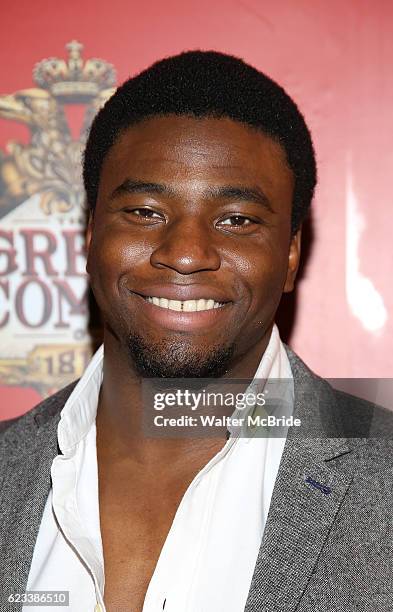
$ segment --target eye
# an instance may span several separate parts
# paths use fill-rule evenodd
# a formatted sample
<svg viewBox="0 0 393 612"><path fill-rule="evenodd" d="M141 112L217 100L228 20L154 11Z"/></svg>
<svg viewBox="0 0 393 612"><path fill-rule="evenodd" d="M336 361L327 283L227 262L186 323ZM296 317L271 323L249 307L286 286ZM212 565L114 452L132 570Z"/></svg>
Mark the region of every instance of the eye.
<svg viewBox="0 0 393 612"><path fill-rule="evenodd" d="M151 221L157 222L159 220L163 220L165 223L165 218L162 214L155 211L149 208L142 207L138 208L129 209L131 208L124 209L124 211L130 218L130 216L134 217L136 222Z"/></svg>
<svg viewBox="0 0 393 612"><path fill-rule="evenodd" d="M246 233L253 232L260 223L261 222L251 218L244 215L238 214L232 214L222 219L217 222L217 227L227 232Z"/></svg>
<svg viewBox="0 0 393 612"><path fill-rule="evenodd" d="M253 223L253 221L247 217L240 215L233 215L219 222L220 225L242 227L249 224Z"/></svg>
<svg viewBox="0 0 393 612"><path fill-rule="evenodd" d="M143 218L161 218L161 215L150 209L146 208L140 208L136 209L128 210L125 212L129 212L134 214Z"/></svg>

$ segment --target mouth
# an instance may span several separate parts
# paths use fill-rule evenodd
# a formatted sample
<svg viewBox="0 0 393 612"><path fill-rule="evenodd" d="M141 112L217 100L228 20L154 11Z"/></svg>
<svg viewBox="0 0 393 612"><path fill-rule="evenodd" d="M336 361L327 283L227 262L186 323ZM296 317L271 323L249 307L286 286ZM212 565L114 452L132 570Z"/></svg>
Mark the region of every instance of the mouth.
<svg viewBox="0 0 393 612"><path fill-rule="evenodd" d="M218 302L211 298L201 298L197 300L176 300L153 296L141 296L149 303L164 309L166 309L178 312L184 312L191 313L211 310L224 307L226 303L224 302Z"/></svg>
<svg viewBox="0 0 393 612"><path fill-rule="evenodd" d="M213 330L217 324L224 325L229 321L233 301L218 301L217 298L222 299L218 294L214 299L206 290L205 297L200 289L199 295L191 296L195 299L174 299L180 291L167 289L165 297L152 294L128 291L139 300L142 307L140 310L141 316L151 323L163 329L188 333L206 333L209 329ZM187 293L184 297L188 297Z"/></svg>

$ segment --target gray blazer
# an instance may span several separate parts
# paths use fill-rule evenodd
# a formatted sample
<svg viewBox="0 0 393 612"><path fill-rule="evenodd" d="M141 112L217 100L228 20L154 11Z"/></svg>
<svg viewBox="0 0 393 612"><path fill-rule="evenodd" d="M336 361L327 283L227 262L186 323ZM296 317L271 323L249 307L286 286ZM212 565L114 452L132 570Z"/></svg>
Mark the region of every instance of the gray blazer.
<svg viewBox="0 0 393 612"><path fill-rule="evenodd" d="M393 608L393 513L392 426L390 413L361 400L336 391L319 377L315 376L293 352L287 349L294 377L295 400L294 415L313 426L303 435L290 430L285 446L272 497L270 509L251 584L245 612L391 612ZM46 400L22 417L1 424L0 439L0 592L0 612L20 611L22 606L7 603L7 594L25 591L35 543L44 507L51 485L50 470L53 459L58 454L57 427L61 411L76 382Z"/></svg>

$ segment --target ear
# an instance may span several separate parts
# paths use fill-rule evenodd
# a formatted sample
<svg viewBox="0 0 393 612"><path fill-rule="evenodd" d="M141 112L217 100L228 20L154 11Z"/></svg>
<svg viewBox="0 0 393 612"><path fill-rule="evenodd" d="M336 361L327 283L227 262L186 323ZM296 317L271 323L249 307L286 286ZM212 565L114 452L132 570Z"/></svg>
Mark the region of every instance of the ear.
<svg viewBox="0 0 393 612"><path fill-rule="evenodd" d="M299 267L301 250L301 232L302 228L300 227L294 235L292 236L289 250L287 275L285 284L283 292L286 293L291 292L294 288L295 281L297 273Z"/></svg>
<svg viewBox="0 0 393 612"><path fill-rule="evenodd" d="M86 264L86 272L89 273L89 256L92 237L94 222L93 212L90 212L85 235L85 242Z"/></svg>

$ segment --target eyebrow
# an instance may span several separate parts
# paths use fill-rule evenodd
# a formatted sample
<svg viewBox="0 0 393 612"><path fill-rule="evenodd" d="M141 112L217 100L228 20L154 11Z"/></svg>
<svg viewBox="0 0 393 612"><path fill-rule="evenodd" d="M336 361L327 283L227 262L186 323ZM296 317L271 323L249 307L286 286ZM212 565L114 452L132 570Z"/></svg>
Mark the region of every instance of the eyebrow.
<svg viewBox="0 0 393 612"><path fill-rule="evenodd" d="M272 214L276 214L272 207L268 198L261 188L257 186L250 187L244 186L236 186L226 185L228 186L223 186L211 188L208 191L209 196L214 198L220 199L218 198L234 199L245 202L253 202L261 205Z"/></svg>
<svg viewBox="0 0 393 612"><path fill-rule="evenodd" d="M176 194L174 190L167 185L151 182L147 182L136 180L131 179L127 179L115 189L110 196L110 200L124 194L143 193L150 193L163 194L171 196L175 196Z"/></svg>
<svg viewBox="0 0 393 612"><path fill-rule="evenodd" d="M275 214L268 198L261 188L257 186L250 187L246 186L241 186L223 185L225 186L210 187L204 192L203 196L213 199L234 199L246 202L253 202L261 205L270 213ZM110 197L111 200L124 194L142 193L161 194L176 198L178 194L173 188L167 185L159 183L142 181L131 179L126 179L122 184L115 188Z"/></svg>

